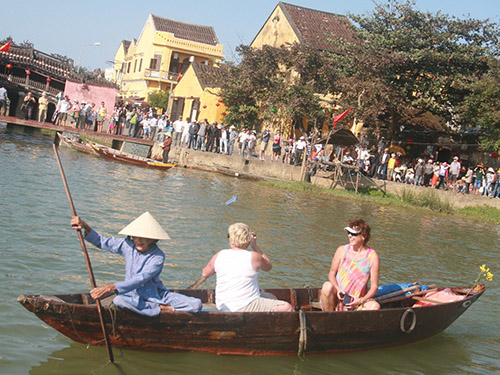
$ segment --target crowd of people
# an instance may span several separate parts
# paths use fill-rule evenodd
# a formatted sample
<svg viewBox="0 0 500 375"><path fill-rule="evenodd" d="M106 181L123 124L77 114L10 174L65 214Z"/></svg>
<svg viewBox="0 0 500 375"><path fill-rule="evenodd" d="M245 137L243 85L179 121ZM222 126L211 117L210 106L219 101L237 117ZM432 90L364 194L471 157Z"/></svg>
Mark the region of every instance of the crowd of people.
<svg viewBox="0 0 500 375"><path fill-rule="evenodd" d="M471 164L461 160L458 155L450 156L449 160L438 161L434 155L426 152L421 156L410 160L401 152L391 152L389 147L384 148L373 145L369 152L365 145L361 144L353 153L355 157L351 157L347 151L344 155L343 163L352 164L359 163L362 173L374 178L426 187L431 187L466 194L482 195L496 198L500 198L500 169L496 170L492 166L485 168L484 164Z"/></svg>

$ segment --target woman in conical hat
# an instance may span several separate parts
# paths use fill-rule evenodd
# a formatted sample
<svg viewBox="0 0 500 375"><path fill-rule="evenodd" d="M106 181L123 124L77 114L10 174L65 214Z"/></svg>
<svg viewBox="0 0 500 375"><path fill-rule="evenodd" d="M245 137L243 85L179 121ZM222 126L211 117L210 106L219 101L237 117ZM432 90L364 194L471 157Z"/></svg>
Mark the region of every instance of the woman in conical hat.
<svg viewBox="0 0 500 375"><path fill-rule="evenodd" d="M73 229L85 231L85 239L97 247L125 257L126 269L126 276L124 281L97 287L91 290L91 295L95 300L111 292L118 294L113 301L116 306L147 316L158 316L162 310L173 311L197 312L201 310L202 302L198 299L171 292L165 288L160 278L165 258L164 254L156 244L158 240L170 240L169 235L160 225L149 212L145 212L118 233L128 236L124 238L106 237L100 235L78 216L74 216L70 222Z"/></svg>

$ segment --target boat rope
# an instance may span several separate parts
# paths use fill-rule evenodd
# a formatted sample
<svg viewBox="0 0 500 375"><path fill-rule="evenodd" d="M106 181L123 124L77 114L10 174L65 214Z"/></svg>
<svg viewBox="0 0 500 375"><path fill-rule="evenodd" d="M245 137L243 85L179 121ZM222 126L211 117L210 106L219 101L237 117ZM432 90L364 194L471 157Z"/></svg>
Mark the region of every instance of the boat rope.
<svg viewBox="0 0 500 375"><path fill-rule="evenodd" d="M313 294L313 290L311 288L308 284L304 284L304 288L307 290L308 294L309 305L311 305L315 298Z"/></svg>
<svg viewBox="0 0 500 375"><path fill-rule="evenodd" d="M297 355L300 357L304 357L307 349L307 329L306 316L305 311L301 309L299 312L300 331L298 347L298 351Z"/></svg>
<svg viewBox="0 0 500 375"><path fill-rule="evenodd" d="M63 305L66 309L67 312L69 316L69 320L75 334L81 341L87 343L85 344L95 345L101 342L102 342L106 341L104 339L97 341L90 341L82 337L78 332L74 324L73 317L71 311L66 303L63 303Z"/></svg>
<svg viewBox="0 0 500 375"><path fill-rule="evenodd" d="M410 308L407 308L402 315L400 321L400 328L402 332L409 334L413 331L416 326L416 314L414 310ZM409 327L407 329L405 326L406 319L409 314L413 315L412 316L412 319Z"/></svg>
<svg viewBox="0 0 500 375"><path fill-rule="evenodd" d="M62 303L66 310L69 316L69 320L75 334L78 338L84 342L89 345L96 345L100 343L105 342L105 338L98 340L90 341L82 337L78 332L74 324L73 317L71 311L66 303ZM108 310L109 311L112 328L112 335L116 343L116 320L117 310L115 305L111 304Z"/></svg>

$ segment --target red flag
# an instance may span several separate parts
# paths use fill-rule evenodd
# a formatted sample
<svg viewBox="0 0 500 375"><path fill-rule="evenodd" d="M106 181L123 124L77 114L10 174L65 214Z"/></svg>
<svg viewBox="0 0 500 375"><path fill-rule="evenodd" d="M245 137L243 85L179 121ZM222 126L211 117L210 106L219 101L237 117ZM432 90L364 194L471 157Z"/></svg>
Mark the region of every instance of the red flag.
<svg viewBox="0 0 500 375"><path fill-rule="evenodd" d="M0 52L9 52L10 50L12 40L9 41L9 42L5 44L0 47Z"/></svg>
<svg viewBox="0 0 500 375"><path fill-rule="evenodd" d="M176 80L177 81L179 81L181 79L182 75L182 74L180 71Z"/></svg>
<svg viewBox="0 0 500 375"><path fill-rule="evenodd" d="M342 113L338 115L334 116L334 123L333 128L335 128L337 123L338 122L344 119L349 112L352 108L352 107Z"/></svg>

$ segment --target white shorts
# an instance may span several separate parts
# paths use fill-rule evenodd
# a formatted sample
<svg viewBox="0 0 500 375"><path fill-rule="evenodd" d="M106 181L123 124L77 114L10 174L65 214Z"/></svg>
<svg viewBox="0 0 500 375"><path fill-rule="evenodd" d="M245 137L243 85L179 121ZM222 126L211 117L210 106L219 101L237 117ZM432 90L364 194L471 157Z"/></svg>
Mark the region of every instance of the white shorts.
<svg viewBox="0 0 500 375"><path fill-rule="evenodd" d="M285 302L280 300L260 297L258 297L241 309L237 310L237 312L272 312L276 311L274 307L284 304Z"/></svg>

